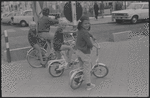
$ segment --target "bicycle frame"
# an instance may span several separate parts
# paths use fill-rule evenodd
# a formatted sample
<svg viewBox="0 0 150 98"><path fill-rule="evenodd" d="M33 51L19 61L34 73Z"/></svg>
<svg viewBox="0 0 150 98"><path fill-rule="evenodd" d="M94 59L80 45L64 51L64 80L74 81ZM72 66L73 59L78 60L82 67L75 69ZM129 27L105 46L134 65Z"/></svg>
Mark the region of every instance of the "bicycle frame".
<svg viewBox="0 0 150 98"><path fill-rule="evenodd" d="M94 65L100 65L107 66L105 64L101 63L99 63L99 51L100 47L97 41L94 42L96 43L98 48L94 47L96 48L96 54L97 58ZM92 66L92 70L94 67L96 66Z"/></svg>
<svg viewBox="0 0 150 98"><path fill-rule="evenodd" d="M91 68L92 68L91 72L95 71L94 70L94 68L96 65L100 65L107 66L105 64L101 63L99 63L99 55L98 50L99 52L100 47L98 43L99 42L94 41L97 45L97 49L95 46L96 50L96 54L97 58L96 59L95 64L92 64L91 62ZM78 70L78 72L83 71L83 69L79 69L81 70Z"/></svg>
<svg viewBox="0 0 150 98"><path fill-rule="evenodd" d="M51 66L52 63L55 62L59 62L64 65L68 63L67 62L64 56L64 54L61 50L61 54L62 58L63 59L53 60L48 61L48 67ZM75 38L74 38L72 33L70 33L71 36L73 40L63 41L66 42L71 42L75 40ZM76 62L79 62L77 61L79 60L75 59ZM69 43L70 45L72 44L70 43ZM65 52L66 52L66 51L65 50Z"/></svg>
<svg viewBox="0 0 150 98"><path fill-rule="evenodd" d="M40 45L42 44L38 42L38 44L42 49L43 47L43 50L46 45L47 44L49 48L49 45L47 41L45 39L46 43L45 41L44 45ZM34 49L35 49L35 48L31 46L31 47L27 52L28 55L30 51ZM41 38L40 39L43 41ZM46 51L47 51L47 50L46 49Z"/></svg>

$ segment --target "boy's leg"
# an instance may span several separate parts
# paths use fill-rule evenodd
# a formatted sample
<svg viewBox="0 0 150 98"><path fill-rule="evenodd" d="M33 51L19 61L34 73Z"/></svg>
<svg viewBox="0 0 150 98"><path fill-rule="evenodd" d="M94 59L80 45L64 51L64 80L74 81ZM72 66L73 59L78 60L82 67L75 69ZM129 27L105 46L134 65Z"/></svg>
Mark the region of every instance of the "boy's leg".
<svg viewBox="0 0 150 98"><path fill-rule="evenodd" d="M70 63L71 63L72 56L73 52L73 50L70 46L64 45L62 45L61 48L62 51L67 50L68 50L69 54L67 58L69 59L67 60L69 64Z"/></svg>
<svg viewBox="0 0 150 98"><path fill-rule="evenodd" d="M56 52L57 59L61 59L61 53L60 52L62 51L56 51L55 54Z"/></svg>
<svg viewBox="0 0 150 98"><path fill-rule="evenodd" d="M41 51L42 53L40 46L37 44L36 43L33 47L38 50L38 52L40 59L41 63L44 64L42 56L42 55Z"/></svg>

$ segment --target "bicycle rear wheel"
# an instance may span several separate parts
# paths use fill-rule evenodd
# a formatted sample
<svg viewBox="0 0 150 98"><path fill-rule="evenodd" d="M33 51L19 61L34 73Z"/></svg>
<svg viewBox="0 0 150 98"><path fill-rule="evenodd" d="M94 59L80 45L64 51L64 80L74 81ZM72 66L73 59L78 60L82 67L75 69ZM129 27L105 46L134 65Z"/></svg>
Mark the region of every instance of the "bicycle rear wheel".
<svg viewBox="0 0 150 98"><path fill-rule="evenodd" d="M32 51L31 49L27 55L27 60L30 66L34 68L39 68L43 66L40 64L40 59L38 55L38 51L37 50L33 48ZM42 56L44 56L46 52L46 50L42 48L41 47ZM43 61L45 65L48 61L47 59L43 57Z"/></svg>

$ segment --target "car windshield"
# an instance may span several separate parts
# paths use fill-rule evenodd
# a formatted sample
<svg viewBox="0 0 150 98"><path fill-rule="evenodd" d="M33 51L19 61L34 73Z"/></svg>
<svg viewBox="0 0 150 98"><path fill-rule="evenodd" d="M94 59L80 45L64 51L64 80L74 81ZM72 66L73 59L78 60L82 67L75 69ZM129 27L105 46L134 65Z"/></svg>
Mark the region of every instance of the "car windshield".
<svg viewBox="0 0 150 98"><path fill-rule="evenodd" d="M129 9L141 9L143 5L144 4L131 4L126 8Z"/></svg>
<svg viewBox="0 0 150 98"><path fill-rule="evenodd" d="M13 13L10 13L7 17L13 16Z"/></svg>

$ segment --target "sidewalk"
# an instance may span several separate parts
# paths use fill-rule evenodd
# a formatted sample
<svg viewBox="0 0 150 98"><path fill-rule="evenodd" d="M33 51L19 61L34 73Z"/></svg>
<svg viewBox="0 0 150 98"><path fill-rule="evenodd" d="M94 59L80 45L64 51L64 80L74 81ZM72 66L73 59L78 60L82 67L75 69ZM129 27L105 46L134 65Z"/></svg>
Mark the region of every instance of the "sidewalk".
<svg viewBox="0 0 150 98"><path fill-rule="evenodd" d="M95 17L90 17L89 16L90 22L92 25L99 24L108 23L113 22L111 16L112 15L108 15L104 16L104 18L101 18L101 16L98 17L98 20L95 19ZM64 16L62 19L61 17L62 20L67 22L68 24L72 24L72 23L68 21Z"/></svg>
<svg viewBox="0 0 150 98"><path fill-rule="evenodd" d="M108 75L104 78L99 79L92 76L92 83L96 84L96 87L90 91L86 91L85 89L85 85L84 81L83 84L76 90L72 90L69 85L69 78L68 74L70 70L65 70L65 71L62 76L57 78L53 78L49 73L47 68L31 68L27 62L28 61L13 62L15 63L7 64L2 63L2 96L12 97L16 96L21 97L26 97L30 96L39 97L73 97L99 97L103 96L106 97L110 96L112 97L121 96L125 96L129 97L133 96L135 97L148 96L148 92L149 74L148 76L149 70L149 56L147 55L149 50L149 45L148 40L149 38L143 36L139 39L138 37L134 38L131 40L119 42L106 42L100 43L101 48L99 52L100 53L100 57L99 61L104 64L108 67L109 71ZM94 54L92 57L91 56L93 62L96 58Z"/></svg>
<svg viewBox="0 0 150 98"><path fill-rule="evenodd" d="M104 18L101 18L101 16L98 17L98 20L95 19L95 17L90 17L90 22L92 25L99 24L108 23L113 22L111 16L112 15L107 15L109 16L104 16Z"/></svg>

